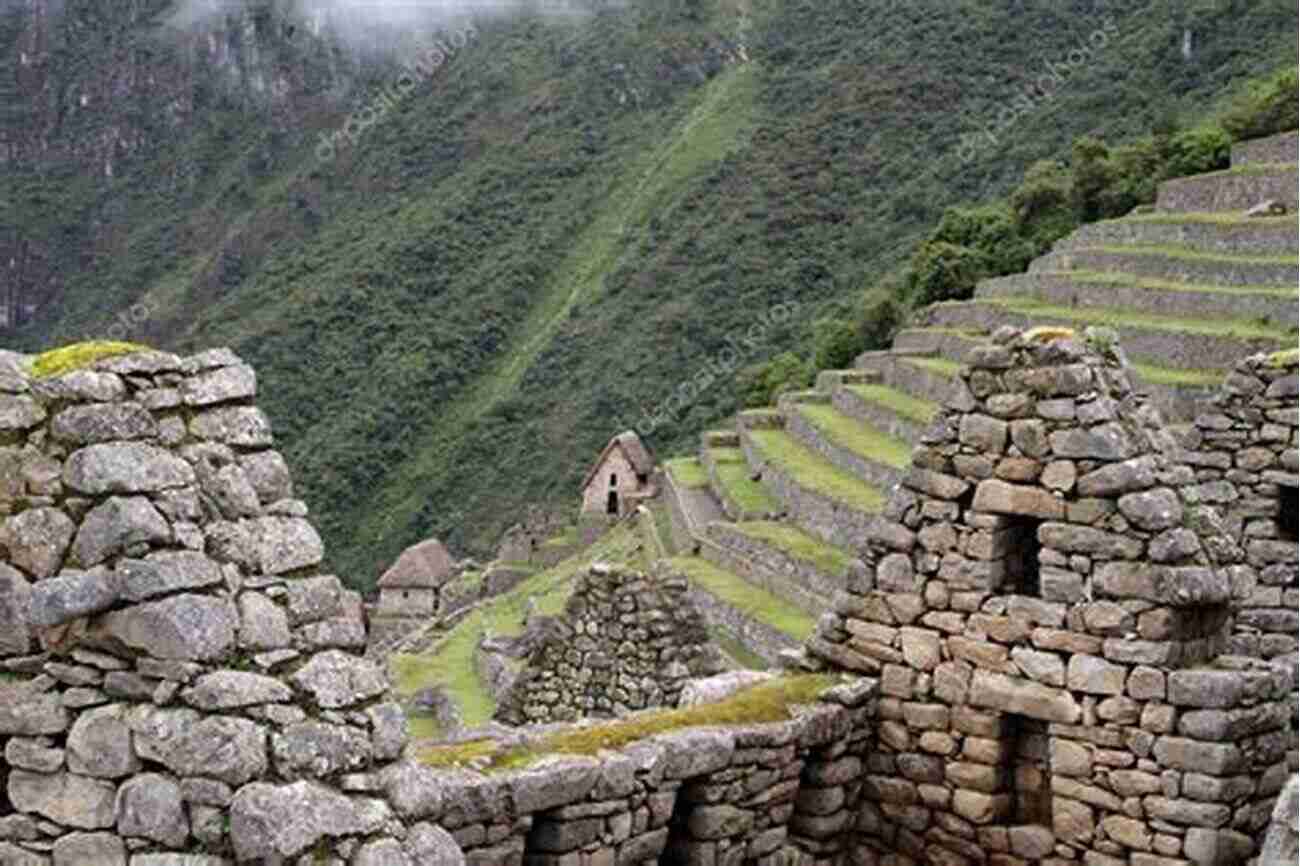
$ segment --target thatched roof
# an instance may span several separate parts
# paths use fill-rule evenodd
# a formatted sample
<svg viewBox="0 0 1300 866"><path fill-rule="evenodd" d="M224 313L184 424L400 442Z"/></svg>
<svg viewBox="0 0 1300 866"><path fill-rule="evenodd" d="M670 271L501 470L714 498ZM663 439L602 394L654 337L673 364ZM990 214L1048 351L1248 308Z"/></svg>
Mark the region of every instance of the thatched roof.
<svg viewBox="0 0 1300 866"><path fill-rule="evenodd" d="M450 576L454 568L454 562L444 545L436 539L428 539L405 550L393 565L379 580L378 585L381 589L408 588L430 589L440 587Z"/></svg>
<svg viewBox="0 0 1300 866"><path fill-rule="evenodd" d="M640 475L650 475L653 471L655 462L651 454L637 434L632 431L625 431L612 438L599 455L583 481L582 487L586 488L612 451L616 448L620 449L635 471Z"/></svg>

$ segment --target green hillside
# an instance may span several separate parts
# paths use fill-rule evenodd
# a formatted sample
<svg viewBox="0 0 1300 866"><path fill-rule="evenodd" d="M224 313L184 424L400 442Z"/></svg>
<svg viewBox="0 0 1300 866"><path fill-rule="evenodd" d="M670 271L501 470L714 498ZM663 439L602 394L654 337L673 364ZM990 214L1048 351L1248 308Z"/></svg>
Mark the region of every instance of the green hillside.
<svg viewBox="0 0 1300 866"><path fill-rule="evenodd" d="M138 304L149 314L128 336L180 351L227 343L257 366L265 407L340 574L367 586L404 546L433 533L465 552L487 551L525 502L571 505L588 462L613 432L659 415L649 442L667 455L738 406L723 349L763 322L762 337L739 361L751 363L796 346L825 304L853 296L900 263L948 205L1005 193L1034 159L1064 155L1081 133L1120 139L1199 112L1235 81L1295 61L1296 8L1283 1L1192 6L1167 0L1133 3L830 0L650 0L571 22L520 18L481 23L479 37L329 164L314 159L317 132L338 129L352 103L302 99L284 116L194 80L199 108L182 133L168 134L162 118L152 144L118 160L112 179L71 170L68 163L29 166L0 176L0 196L10 204L0 230L39 237L61 290L34 321L0 339L29 349L106 332L120 312ZM1064 64L1082 44L1089 49L1036 104L996 132L996 147L972 143L1049 63ZM277 55L306 93L326 93L341 62L321 48L290 47ZM393 78L393 68L362 66L348 82L358 100ZM125 44L165 53L139 24L121 27L101 58ZM686 379L699 385L688 406L669 418L661 409ZM0 51L12 50L11 24L0 25ZM1187 28L1196 34L1191 58L1180 53ZM788 304L794 316L771 325L776 306ZM26 122L10 108L0 123Z"/></svg>

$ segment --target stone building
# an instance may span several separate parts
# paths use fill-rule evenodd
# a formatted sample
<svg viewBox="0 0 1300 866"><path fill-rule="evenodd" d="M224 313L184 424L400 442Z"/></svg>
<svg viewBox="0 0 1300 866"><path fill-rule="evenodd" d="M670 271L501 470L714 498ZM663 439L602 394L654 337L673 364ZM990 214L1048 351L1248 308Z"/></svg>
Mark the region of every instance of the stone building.
<svg viewBox="0 0 1300 866"><path fill-rule="evenodd" d="M379 599L375 612L377 616L426 618L438 613L440 587L454 575L455 563L445 547L439 540L430 538L406 549L378 581Z"/></svg>
<svg viewBox="0 0 1300 866"><path fill-rule="evenodd" d="M562 615L546 625L548 630L499 705L497 720L516 725L614 716L645 708L676 705L683 685L691 678L712 675L723 669L721 656L708 631L706 621L691 601L687 579L663 570L646 575L597 564L578 579Z"/></svg>
<svg viewBox="0 0 1300 866"><path fill-rule="evenodd" d="M627 431L614 437L604 448L585 478L582 486L583 492L582 512L584 516L597 516L620 517L632 513L640 502L654 497L658 492L653 478L655 465L653 457L635 432Z"/></svg>
<svg viewBox="0 0 1300 866"><path fill-rule="evenodd" d="M1133 387L1129 370L1108 332L1003 331L973 351L949 401L913 452L912 463L871 535L868 572L839 597L806 650L824 665L880 677L877 742L869 759L858 826L883 862L962 865L987 862L1149 866L1215 866L1249 860L1287 778L1289 700L1295 677L1282 665L1233 654L1233 608L1256 593L1264 563L1242 549L1172 441L1159 415Z"/></svg>

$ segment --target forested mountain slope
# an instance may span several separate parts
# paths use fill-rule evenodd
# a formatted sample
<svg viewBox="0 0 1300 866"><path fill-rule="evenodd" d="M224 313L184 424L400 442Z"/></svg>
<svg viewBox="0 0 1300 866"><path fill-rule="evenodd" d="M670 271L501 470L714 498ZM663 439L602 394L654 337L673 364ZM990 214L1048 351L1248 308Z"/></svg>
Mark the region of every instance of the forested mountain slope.
<svg viewBox="0 0 1300 866"><path fill-rule="evenodd" d="M170 13L164 0L0 3L0 274L0 300L31 315L0 338L27 350L88 336L124 336L180 351L227 343L259 369L261 395L342 576L367 585L404 546L432 532L463 551L485 551L525 502L572 503L587 462L618 428L655 426L649 442L668 453L737 405L726 364L761 360L794 344L825 304L854 295L891 268L947 205L1003 192L1033 159L1065 153L1076 135L1130 136L1201 110L1242 77L1295 62L1296 7L1285 0L1216 3L885 0L644 0L582 16L514 15L472 20L476 36L408 88L396 61L354 54L265 1L179 38L161 25ZM323 161L321 143L369 106L375 121ZM700 387L679 413L662 409L686 379Z"/></svg>

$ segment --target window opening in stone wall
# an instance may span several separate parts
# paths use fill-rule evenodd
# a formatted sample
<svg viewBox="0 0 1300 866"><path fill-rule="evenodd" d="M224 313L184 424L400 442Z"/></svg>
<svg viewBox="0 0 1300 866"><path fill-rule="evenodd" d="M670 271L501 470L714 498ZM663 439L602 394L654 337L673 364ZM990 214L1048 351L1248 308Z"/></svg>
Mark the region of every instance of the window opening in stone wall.
<svg viewBox="0 0 1300 866"><path fill-rule="evenodd" d="M610 487L617 487L617 474L610 474Z"/></svg>
<svg viewBox="0 0 1300 866"><path fill-rule="evenodd" d="M1005 530L1008 534L1005 561L1005 584L1013 594L1041 597L1040 555L1041 547L1038 537L1039 521L1028 518L1015 518Z"/></svg>
<svg viewBox="0 0 1300 866"><path fill-rule="evenodd" d="M1052 826L1052 801L1048 730L1045 722L1018 715L1008 715L1006 721L1011 768L1012 810L1012 825Z"/></svg>
<svg viewBox="0 0 1300 866"><path fill-rule="evenodd" d="M1289 487L1282 487L1277 520L1279 533L1282 539L1296 542L1300 537L1300 527L1298 523L1300 519L1300 489Z"/></svg>

